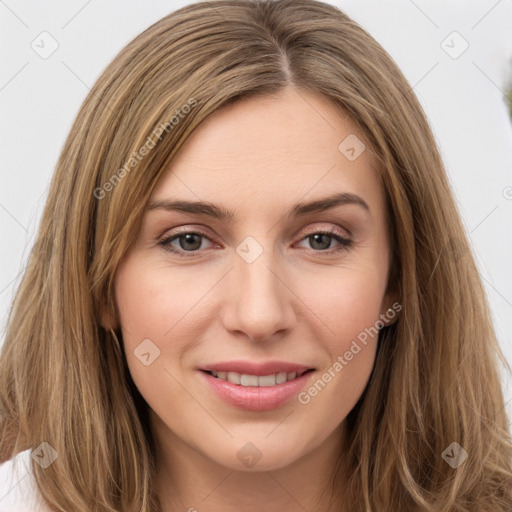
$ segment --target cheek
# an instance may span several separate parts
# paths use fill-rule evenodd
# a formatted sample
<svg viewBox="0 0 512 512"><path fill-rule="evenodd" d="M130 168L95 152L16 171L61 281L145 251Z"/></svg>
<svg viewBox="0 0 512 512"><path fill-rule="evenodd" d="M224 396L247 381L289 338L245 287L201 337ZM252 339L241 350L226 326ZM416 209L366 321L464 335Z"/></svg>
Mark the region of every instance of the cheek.
<svg viewBox="0 0 512 512"><path fill-rule="evenodd" d="M115 298L118 310L127 361L133 380L145 398L149 399L164 385L174 391L175 383L171 376L180 372L186 356L199 340L206 320L211 316L208 310L208 303L205 298L215 285L218 277L211 272L202 272L200 278L197 272L178 272L158 262L147 264L134 258L126 260L118 270L115 281ZM141 355L149 352L150 356L144 360ZM152 362L146 366L147 359Z"/></svg>
<svg viewBox="0 0 512 512"><path fill-rule="evenodd" d="M382 277L380 267L374 264L363 265L359 260L358 266L350 265L342 269L338 268L335 275L321 277L317 275L315 279L303 281L302 296L308 298L306 302L311 314L306 321L315 324L318 330L314 333L318 347L323 349L327 356L324 367L319 368L317 378L298 400L315 414L320 415L328 411L334 424L340 421L348 414L364 391L373 367L378 340L378 323L382 300L385 289L385 268Z"/></svg>
<svg viewBox="0 0 512 512"><path fill-rule="evenodd" d="M177 407L186 407L187 396L174 378L187 342L192 338L191 332L194 328L194 315L189 314L200 298L205 292L181 278L179 273L163 269L158 264L146 265L136 259L126 259L118 270L115 281L115 298L118 310L127 362L131 376L140 393L152 409L163 411L168 409L171 401ZM172 344L167 343L172 337Z"/></svg>
<svg viewBox="0 0 512 512"><path fill-rule="evenodd" d="M343 421L359 400L367 385L374 364L378 340L378 330L375 326L379 316L380 297L376 297L376 290L368 283L367 287L358 286L354 283L354 287L346 286L346 294L337 293L337 300L324 301L319 311L331 314L325 322L330 328L327 335L317 338L327 356L324 365L317 370L315 379L299 394L298 401L304 408L305 417L323 418L321 422L311 426L318 436L333 429Z"/></svg>
<svg viewBox="0 0 512 512"><path fill-rule="evenodd" d="M375 325L380 315L385 286L385 280L377 268L370 266L364 267L359 264L359 268L351 267L336 269L335 273L318 274L311 278L301 280L302 284L298 294L303 298L309 315L308 322L317 325L319 330L324 333L321 337L329 353L333 356L344 352L349 347L352 340L356 338L368 328Z"/></svg>
<svg viewBox="0 0 512 512"><path fill-rule="evenodd" d="M160 343L171 335L179 347L179 342L176 338L185 325L190 325L191 312L196 317L201 314L201 299L213 285L213 281L206 279L199 279L185 272L177 272L167 268L160 268L156 265L150 269L146 266L129 261L118 270L115 286L115 296L121 324L128 335L126 342L133 343L146 338L155 339Z"/></svg>

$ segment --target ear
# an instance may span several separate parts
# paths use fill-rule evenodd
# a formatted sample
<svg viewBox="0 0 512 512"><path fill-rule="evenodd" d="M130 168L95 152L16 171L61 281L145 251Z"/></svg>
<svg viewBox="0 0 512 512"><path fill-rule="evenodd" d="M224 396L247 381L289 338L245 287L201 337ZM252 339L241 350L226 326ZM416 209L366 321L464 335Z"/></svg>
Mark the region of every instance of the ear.
<svg viewBox="0 0 512 512"><path fill-rule="evenodd" d="M106 305L103 305L101 309L100 320L100 324L107 332L111 329L117 329L117 323L110 308Z"/></svg>
<svg viewBox="0 0 512 512"><path fill-rule="evenodd" d="M399 317L399 313L403 307L400 301L399 293L396 290L386 292L382 302L380 315L379 317L382 322L384 322L385 326L391 325L395 323Z"/></svg>

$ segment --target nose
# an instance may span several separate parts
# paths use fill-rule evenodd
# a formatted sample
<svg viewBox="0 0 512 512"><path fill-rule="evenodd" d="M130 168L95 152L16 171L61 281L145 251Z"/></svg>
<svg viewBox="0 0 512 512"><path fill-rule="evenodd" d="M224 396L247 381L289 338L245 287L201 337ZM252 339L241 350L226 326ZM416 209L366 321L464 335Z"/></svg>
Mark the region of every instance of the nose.
<svg viewBox="0 0 512 512"><path fill-rule="evenodd" d="M226 283L226 300L223 305L222 316L224 327L229 331L239 336L244 335L252 341L264 341L289 331L296 320L294 305L295 296L293 292L293 283L287 284L284 269L278 266L271 252L265 251L254 261L250 264L236 254L233 268Z"/></svg>

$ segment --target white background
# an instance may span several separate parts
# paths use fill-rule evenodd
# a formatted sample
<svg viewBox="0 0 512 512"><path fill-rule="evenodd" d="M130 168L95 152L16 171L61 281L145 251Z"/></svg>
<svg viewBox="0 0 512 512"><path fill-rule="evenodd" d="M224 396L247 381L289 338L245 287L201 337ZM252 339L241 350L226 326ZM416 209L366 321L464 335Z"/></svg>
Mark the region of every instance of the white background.
<svg viewBox="0 0 512 512"><path fill-rule="evenodd" d="M503 95L510 72L512 53L512 0L433 1L429 0L341 0L328 2L341 8L375 37L393 57L413 87L426 112L439 145L465 226L469 235L491 306L499 341L508 360L512 362L512 221L512 125L508 117ZM150 3L139 0L112 1L86 0L50 1L0 0L0 330L0 347L3 342L8 310L36 232L51 177L60 151L79 107L95 80L123 46L144 29L168 13L191 2L154 0ZM31 43L42 45L40 34L45 31L58 42L58 49L45 60L31 48ZM462 48L463 40L449 35L456 30L470 47L455 60L441 46L445 39L455 53ZM510 414L512 402L512 379L504 374L504 386Z"/></svg>

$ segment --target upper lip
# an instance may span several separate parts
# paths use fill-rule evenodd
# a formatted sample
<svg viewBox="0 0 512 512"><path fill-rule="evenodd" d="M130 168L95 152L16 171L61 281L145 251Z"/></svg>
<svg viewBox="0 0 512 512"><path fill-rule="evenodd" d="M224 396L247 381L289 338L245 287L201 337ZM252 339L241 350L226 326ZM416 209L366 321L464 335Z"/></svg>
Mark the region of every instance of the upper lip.
<svg viewBox="0 0 512 512"><path fill-rule="evenodd" d="M300 364L281 361L252 362L250 361L237 360L235 361L228 361L205 365L199 369L204 371L217 372L221 371L228 372L234 372L242 374L255 375L261 376L280 373L284 372L288 373L295 372L298 374L304 373L305 371L314 369L314 368Z"/></svg>

